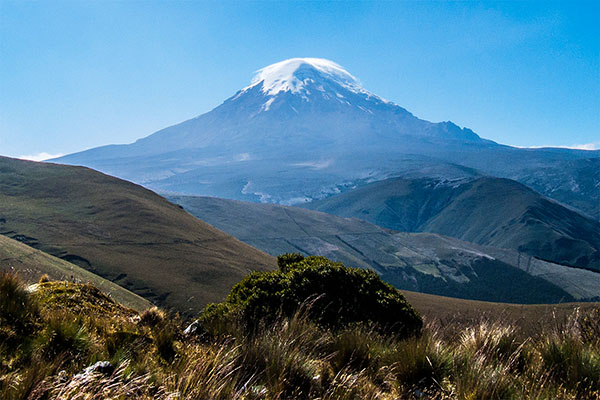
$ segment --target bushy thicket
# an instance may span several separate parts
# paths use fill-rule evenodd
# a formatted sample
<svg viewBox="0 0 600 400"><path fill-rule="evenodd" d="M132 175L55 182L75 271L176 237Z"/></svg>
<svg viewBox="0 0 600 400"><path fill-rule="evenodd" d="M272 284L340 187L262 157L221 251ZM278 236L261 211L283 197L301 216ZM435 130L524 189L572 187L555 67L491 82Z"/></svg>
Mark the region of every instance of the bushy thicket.
<svg viewBox="0 0 600 400"><path fill-rule="evenodd" d="M281 315L290 317L300 309L304 309L308 318L326 329L340 330L353 324L365 325L372 329L401 337L418 335L422 327L422 319L397 289L382 281L374 271L357 268L348 268L339 263L333 262L324 257L304 257L299 254L285 254L278 257L279 270L272 272L254 272L234 286L224 303L209 305L200 317L201 322L207 327L223 325L223 321L229 321L233 318L238 318L251 330L256 328L260 322L269 324Z"/></svg>

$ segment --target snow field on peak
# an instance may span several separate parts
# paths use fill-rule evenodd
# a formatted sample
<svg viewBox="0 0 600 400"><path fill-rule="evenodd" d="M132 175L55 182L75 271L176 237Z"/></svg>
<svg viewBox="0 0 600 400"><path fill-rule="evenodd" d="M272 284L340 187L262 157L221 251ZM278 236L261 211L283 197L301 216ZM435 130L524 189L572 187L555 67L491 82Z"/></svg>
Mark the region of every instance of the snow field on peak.
<svg viewBox="0 0 600 400"><path fill-rule="evenodd" d="M278 94L282 92L290 93L301 97L304 101L309 102L311 96L317 95L328 101L334 100L352 106L351 102L347 98L347 93L338 93L338 88L359 95L365 100L369 102L368 106L363 107L357 104L354 105L363 112L374 113L369 109L373 103L393 104L393 103L370 92L363 88L358 79L338 64L330 60L319 58L291 58L259 69L255 74L250 85L244 88L233 97L235 101L253 88L258 88L262 94L268 98L254 115L270 110ZM296 108L290 107L297 113Z"/></svg>
<svg viewBox="0 0 600 400"><path fill-rule="evenodd" d="M246 90L262 83L262 92L268 95L273 96L282 91L289 91L292 93L300 93L305 88L307 84L315 81L310 78L301 79L299 72L304 68L311 68L319 73L325 78L333 81L343 87L357 93L366 93L356 78L339 65L329 60L317 58L292 58L265 67L257 71L251 82L251 85L243 90Z"/></svg>

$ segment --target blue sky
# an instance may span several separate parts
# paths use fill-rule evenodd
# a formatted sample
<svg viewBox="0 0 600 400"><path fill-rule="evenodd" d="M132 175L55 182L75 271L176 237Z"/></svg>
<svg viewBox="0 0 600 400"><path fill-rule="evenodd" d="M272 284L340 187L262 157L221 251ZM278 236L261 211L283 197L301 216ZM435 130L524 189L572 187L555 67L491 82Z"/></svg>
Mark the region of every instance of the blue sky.
<svg viewBox="0 0 600 400"><path fill-rule="evenodd" d="M367 89L406 108L419 117L432 121L450 120L496 142L520 146L600 146L600 2L345 2L239 2L120 2L116 1L22 2L0 1L0 154L14 156L69 153L105 144L131 142L155 131L209 111L249 83L255 69L292 57L323 57L337 62L358 78Z"/></svg>

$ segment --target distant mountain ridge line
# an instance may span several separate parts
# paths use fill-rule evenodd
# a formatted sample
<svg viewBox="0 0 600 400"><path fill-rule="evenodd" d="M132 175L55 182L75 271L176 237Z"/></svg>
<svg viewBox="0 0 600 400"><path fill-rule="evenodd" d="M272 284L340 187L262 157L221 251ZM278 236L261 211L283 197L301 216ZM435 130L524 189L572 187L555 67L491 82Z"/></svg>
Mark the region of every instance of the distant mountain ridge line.
<svg viewBox="0 0 600 400"><path fill-rule="evenodd" d="M458 187L453 189L447 186L432 186L429 179L415 179L392 178L373 183L357 189L304 205L304 207L345 217L362 218L381 227L400 231L433 232L485 245L512 248L555 263L600 271L600 223L566 208L552 199L546 199L531 189L508 179L483 177L464 182Z"/></svg>

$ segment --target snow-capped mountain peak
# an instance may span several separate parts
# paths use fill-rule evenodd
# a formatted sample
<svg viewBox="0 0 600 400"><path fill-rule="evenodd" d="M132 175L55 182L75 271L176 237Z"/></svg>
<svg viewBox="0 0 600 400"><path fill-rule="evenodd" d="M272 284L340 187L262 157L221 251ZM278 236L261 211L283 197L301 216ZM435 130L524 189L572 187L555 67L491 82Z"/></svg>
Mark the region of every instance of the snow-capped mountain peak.
<svg viewBox="0 0 600 400"><path fill-rule="evenodd" d="M245 90L262 84L262 92L268 95L273 96L283 91L288 91L292 93L300 93L307 90L307 86L311 84L319 85L321 80L327 80L332 81L347 89L357 93L366 93L366 90L362 87L357 79L342 67L336 63L327 59L315 58L292 58L268 66L258 70L252 80L251 85L244 89Z"/></svg>
<svg viewBox="0 0 600 400"><path fill-rule="evenodd" d="M293 94L306 103L312 100L331 102L332 101L351 106L350 97L354 97L354 106L365 112L371 112L367 109L375 104L394 104L364 89L358 79L338 64L330 60L319 58L292 58L268 66L256 71L250 85L241 90L233 99L237 100L250 91L258 89L261 94L267 98L255 115L269 110L279 97L278 95L284 93ZM289 107L296 113L294 106Z"/></svg>

